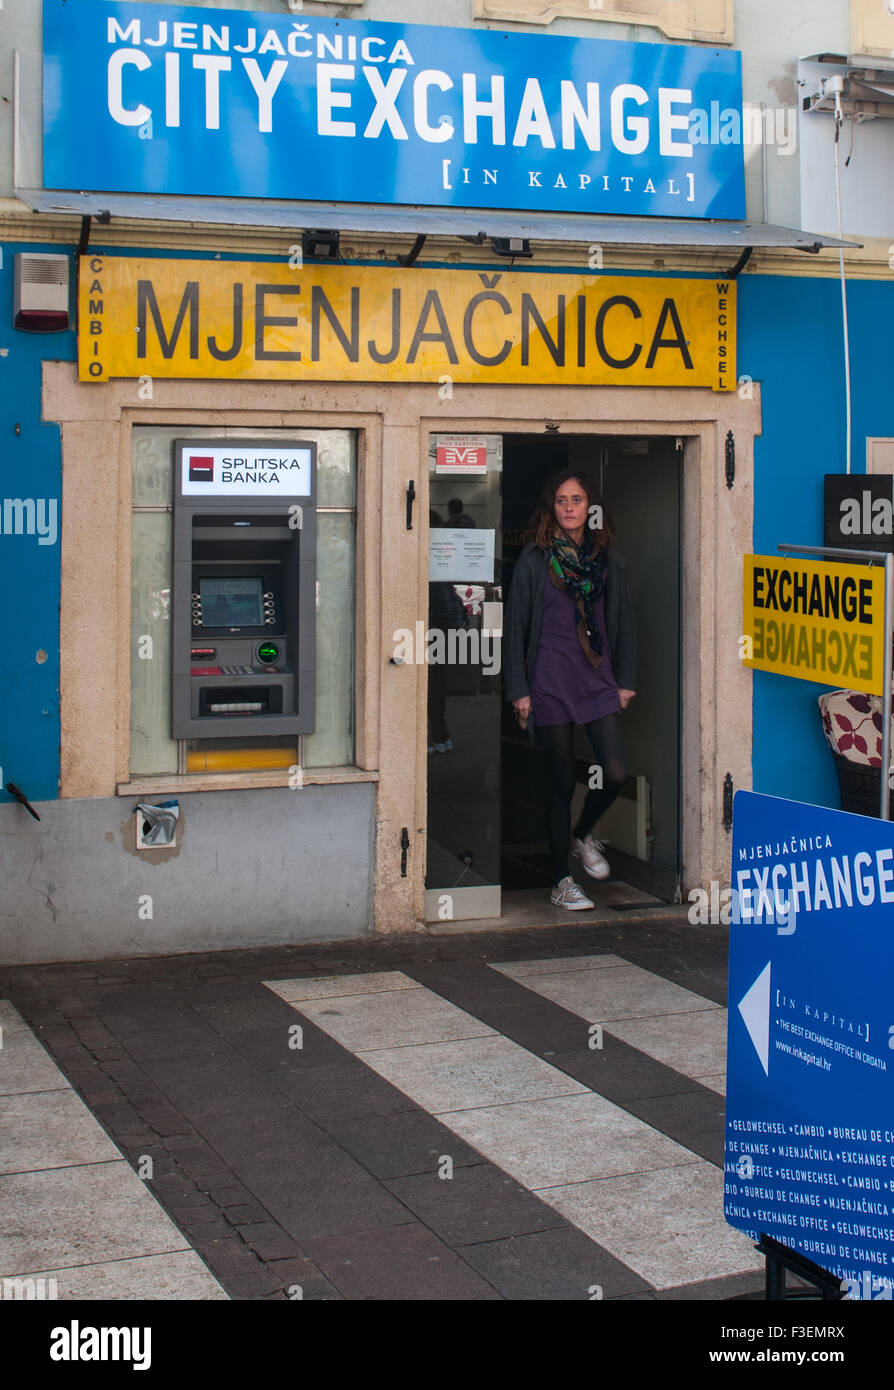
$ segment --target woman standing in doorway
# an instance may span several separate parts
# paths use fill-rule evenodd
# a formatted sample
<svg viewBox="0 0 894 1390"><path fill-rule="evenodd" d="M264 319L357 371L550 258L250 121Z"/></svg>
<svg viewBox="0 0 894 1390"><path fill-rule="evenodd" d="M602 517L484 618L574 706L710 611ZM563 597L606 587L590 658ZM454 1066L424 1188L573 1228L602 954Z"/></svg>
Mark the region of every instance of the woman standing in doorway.
<svg viewBox="0 0 894 1390"><path fill-rule="evenodd" d="M523 728L531 718L550 762L552 785L547 811L547 827L554 881L550 902L569 910L587 910L594 906L569 872L569 855L575 855L593 879L606 879L611 872L600 842L591 835L596 823L614 801L625 778L621 715L635 695L635 623L625 581L623 560L611 549L613 537L595 484L584 472L567 470L549 480L532 517L529 542L516 563L507 604L506 626L505 691ZM572 836L571 805L575 787L574 726L584 725L600 775L589 791Z"/></svg>

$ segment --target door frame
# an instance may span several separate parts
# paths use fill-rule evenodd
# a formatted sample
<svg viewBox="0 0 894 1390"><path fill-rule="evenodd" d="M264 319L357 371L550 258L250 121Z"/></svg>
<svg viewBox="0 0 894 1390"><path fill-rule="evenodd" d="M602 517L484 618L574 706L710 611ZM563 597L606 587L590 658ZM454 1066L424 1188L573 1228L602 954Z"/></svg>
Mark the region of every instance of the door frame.
<svg viewBox="0 0 894 1390"><path fill-rule="evenodd" d="M750 398L700 389L656 388L542 388L535 404L530 387L463 388L449 415L419 420L419 458L428 461L428 433L546 434L556 430L575 435L680 438L683 444L681 525L681 844L684 900L690 888L729 883L730 830L723 823L723 781L728 772L735 788L751 788L752 676L738 658L742 618L741 559L752 547L754 439L761 431L760 387L754 384ZM426 765L417 780L417 825L425 827ZM420 528L420 584L427 581L428 520ZM731 434L737 466L733 486L727 484L725 473L727 440ZM417 924L424 924L424 862L416 882ZM426 728L425 681L418 694L417 727ZM419 511L428 518L427 466Z"/></svg>

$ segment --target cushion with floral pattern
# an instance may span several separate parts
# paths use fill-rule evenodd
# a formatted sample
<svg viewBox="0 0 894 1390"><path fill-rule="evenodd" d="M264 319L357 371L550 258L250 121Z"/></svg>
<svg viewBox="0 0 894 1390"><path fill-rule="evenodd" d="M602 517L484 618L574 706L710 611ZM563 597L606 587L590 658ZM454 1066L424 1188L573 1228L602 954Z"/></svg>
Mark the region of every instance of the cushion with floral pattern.
<svg viewBox="0 0 894 1390"><path fill-rule="evenodd" d="M454 588L469 615L476 616L482 613L482 606L486 596L486 590L483 585L471 584L455 584Z"/></svg>
<svg viewBox="0 0 894 1390"><path fill-rule="evenodd" d="M826 740L834 752L857 764L879 768L882 764L882 700L880 696L847 690L837 690L822 695L818 699Z"/></svg>

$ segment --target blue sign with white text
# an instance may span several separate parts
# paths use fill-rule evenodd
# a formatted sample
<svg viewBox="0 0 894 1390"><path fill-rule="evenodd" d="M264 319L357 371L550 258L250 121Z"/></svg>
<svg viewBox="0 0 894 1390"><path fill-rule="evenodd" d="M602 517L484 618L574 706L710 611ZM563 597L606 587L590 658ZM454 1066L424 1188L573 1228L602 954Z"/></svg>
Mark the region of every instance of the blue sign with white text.
<svg viewBox="0 0 894 1390"><path fill-rule="evenodd" d="M734 800L725 1164L725 1215L728 1222L756 1239L764 1232L838 1277L850 1299L891 1299L894 1285L894 828L890 823L740 790Z"/></svg>
<svg viewBox="0 0 894 1390"><path fill-rule="evenodd" d="M99 3L95 0L44 0L44 182L45 188L266 199L311 200L726 219L745 216L740 53L708 48L429 26L140 3Z"/></svg>

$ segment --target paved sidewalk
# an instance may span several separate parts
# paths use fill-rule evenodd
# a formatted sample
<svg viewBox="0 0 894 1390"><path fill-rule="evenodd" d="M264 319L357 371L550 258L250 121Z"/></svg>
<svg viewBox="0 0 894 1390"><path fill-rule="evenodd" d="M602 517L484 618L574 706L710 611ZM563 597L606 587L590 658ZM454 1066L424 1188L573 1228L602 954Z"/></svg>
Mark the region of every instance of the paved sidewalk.
<svg viewBox="0 0 894 1390"><path fill-rule="evenodd" d="M69 1299L226 1299L227 1295L91 1113L13 1007L0 1000L0 1116L0 1201L2 1205L2 1296Z"/></svg>
<svg viewBox="0 0 894 1390"><path fill-rule="evenodd" d="M723 1093L727 937L724 929L693 927L679 918L435 936L89 964L0 969L6 1047L0 1053L0 1105L11 1117L0 1153L3 1250L0 1277L54 1275L60 1298L407 1299L451 1300L716 1299L762 1297L763 1267L749 1240L727 1226L722 1217Z"/></svg>

